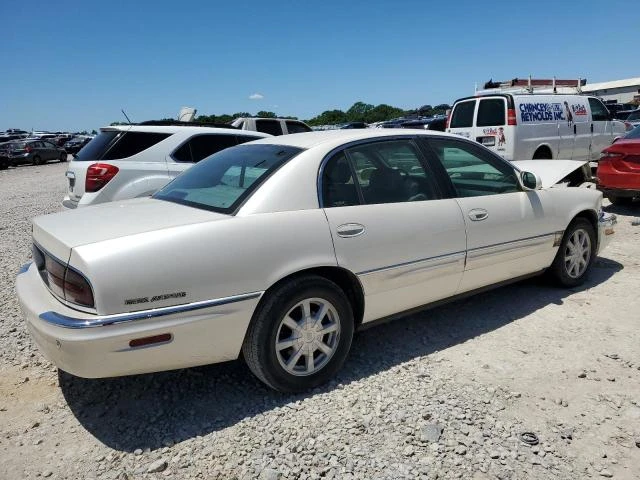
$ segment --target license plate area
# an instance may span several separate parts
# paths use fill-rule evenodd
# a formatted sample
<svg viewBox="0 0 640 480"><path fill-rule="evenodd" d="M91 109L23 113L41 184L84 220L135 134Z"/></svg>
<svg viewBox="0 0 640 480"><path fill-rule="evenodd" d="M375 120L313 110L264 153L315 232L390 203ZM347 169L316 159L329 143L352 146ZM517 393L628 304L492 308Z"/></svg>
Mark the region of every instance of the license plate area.
<svg viewBox="0 0 640 480"><path fill-rule="evenodd" d="M75 185L75 175L73 172L69 171L68 170L65 174L69 182L69 191L72 193Z"/></svg>
<svg viewBox="0 0 640 480"><path fill-rule="evenodd" d="M484 146L488 147L495 146L496 141L495 140L495 136L483 136L481 137L477 137L477 142L482 144Z"/></svg>

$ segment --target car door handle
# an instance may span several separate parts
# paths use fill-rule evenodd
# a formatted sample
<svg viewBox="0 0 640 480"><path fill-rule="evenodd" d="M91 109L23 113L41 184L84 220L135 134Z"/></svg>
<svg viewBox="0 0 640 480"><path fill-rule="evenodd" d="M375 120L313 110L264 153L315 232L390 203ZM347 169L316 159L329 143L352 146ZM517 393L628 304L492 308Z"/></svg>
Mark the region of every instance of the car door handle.
<svg viewBox="0 0 640 480"><path fill-rule="evenodd" d="M358 236L365 232L365 228L363 225L356 223L346 223L348 224L343 224L337 227L337 232L338 236L345 238L349 238Z"/></svg>
<svg viewBox="0 0 640 480"><path fill-rule="evenodd" d="M487 219L489 215L487 211L483 209L472 209L468 214L469 218L473 221L481 221Z"/></svg>

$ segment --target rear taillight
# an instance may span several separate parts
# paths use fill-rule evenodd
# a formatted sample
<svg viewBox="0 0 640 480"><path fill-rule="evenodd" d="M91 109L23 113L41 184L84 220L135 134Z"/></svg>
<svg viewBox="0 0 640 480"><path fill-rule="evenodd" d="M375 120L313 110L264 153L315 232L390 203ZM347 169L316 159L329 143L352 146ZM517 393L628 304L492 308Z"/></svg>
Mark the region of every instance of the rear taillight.
<svg viewBox="0 0 640 480"><path fill-rule="evenodd" d="M28 146L25 146L25 150L28 154L29 153L32 151L32 147Z"/></svg>
<svg viewBox="0 0 640 480"><path fill-rule="evenodd" d="M90 285L86 279L83 276L67 267L64 279L64 287L65 299L70 302L83 306L90 307L94 307L94 302L93 293Z"/></svg>
<svg viewBox="0 0 640 480"><path fill-rule="evenodd" d="M599 160L599 161L604 163L604 162L616 160L621 160L624 156L624 154L620 153L612 152L608 152L604 151L606 152L602 152L601 156Z"/></svg>
<svg viewBox="0 0 640 480"><path fill-rule="evenodd" d="M508 109L507 110L507 123L509 126L513 126L517 125L516 113L515 109L511 108L510 108Z"/></svg>
<svg viewBox="0 0 640 480"><path fill-rule="evenodd" d="M33 257L41 277L52 293L69 302L78 305L92 308L95 306L93 293L91 286L84 276L55 259L35 245L33 247Z"/></svg>
<svg viewBox="0 0 640 480"><path fill-rule="evenodd" d="M628 122L624 122L625 127L625 131L629 131L634 129L634 125Z"/></svg>
<svg viewBox="0 0 640 480"><path fill-rule="evenodd" d="M101 163L97 163L89 166L87 170L85 185L85 192L97 192L107 184L119 171L118 167L109 164Z"/></svg>
<svg viewBox="0 0 640 480"><path fill-rule="evenodd" d="M451 113L450 113L447 115L445 128L448 129L450 125L451 115Z"/></svg>

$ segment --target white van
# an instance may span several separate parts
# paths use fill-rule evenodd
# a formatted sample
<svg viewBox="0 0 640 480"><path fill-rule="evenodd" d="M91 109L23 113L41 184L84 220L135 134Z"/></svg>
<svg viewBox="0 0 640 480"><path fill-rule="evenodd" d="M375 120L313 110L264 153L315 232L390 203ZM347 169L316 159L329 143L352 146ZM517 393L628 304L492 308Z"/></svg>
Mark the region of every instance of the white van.
<svg viewBox="0 0 640 480"><path fill-rule="evenodd" d="M598 98L581 95L561 94L507 94L500 93L458 99L453 105L446 131L474 140L489 148L507 160L550 159L569 159L585 161L597 161L602 150L625 133L625 123L614 120L605 106Z"/></svg>

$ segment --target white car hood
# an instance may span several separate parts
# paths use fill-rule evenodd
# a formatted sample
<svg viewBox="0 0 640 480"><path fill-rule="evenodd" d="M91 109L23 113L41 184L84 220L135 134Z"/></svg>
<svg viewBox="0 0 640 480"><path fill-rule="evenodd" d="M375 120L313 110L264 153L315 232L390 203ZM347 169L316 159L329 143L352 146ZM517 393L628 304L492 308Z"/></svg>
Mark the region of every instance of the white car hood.
<svg viewBox="0 0 640 480"><path fill-rule="evenodd" d="M510 162L514 165L521 171L526 171L537 174L541 179L543 188L548 188L554 185L569 174L574 171L580 168L588 162L584 161L570 160L519 160Z"/></svg>
<svg viewBox="0 0 640 480"><path fill-rule="evenodd" d="M69 258L70 250L75 247L121 237L173 227L198 223L232 218L230 216L165 201L148 198L135 199L108 203L36 217L33 221L33 239L42 247L61 260L65 261Z"/></svg>

